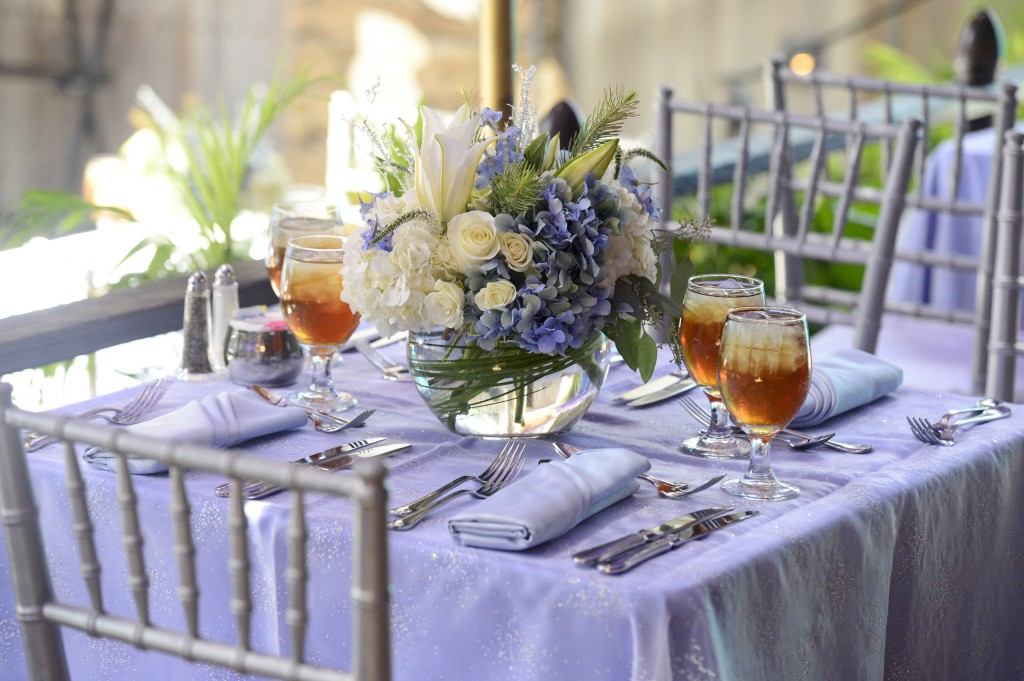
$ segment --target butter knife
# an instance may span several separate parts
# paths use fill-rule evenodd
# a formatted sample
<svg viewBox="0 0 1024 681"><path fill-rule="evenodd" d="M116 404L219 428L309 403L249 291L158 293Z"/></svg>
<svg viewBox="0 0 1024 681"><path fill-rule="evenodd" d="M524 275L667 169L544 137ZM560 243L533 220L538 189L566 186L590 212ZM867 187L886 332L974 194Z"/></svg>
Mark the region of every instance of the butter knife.
<svg viewBox="0 0 1024 681"><path fill-rule="evenodd" d="M633 408L651 405L673 397L696 387L696 381L691 378L685 378L672 385L650 394L627 402L625 406Z"/></svg>
<svg viewBox="0 0 1024 681"><path fill-rule="evenodd" d="M700 539L722 528L758 515L759 511L741 511L708 519L680 531L668 534L654 541L618 554L596 564L597 569L606 574L618 574L626 571L647 560L694 540Z"/></svg>
<svg viewBox="0 0 1024 681"><path fill-rule="evenodd" d="M629 549L648 543L668 534L685 529L699 522L722 514L731 511L733 507L711 507L685 514L648 529L637 531L603 544L575 553L572 557L573 561L580 565L591 566L608 559Z"/></svg>
<svg viewBox="0 0 1024 681"><path fill-rule="evenodd" d="M676 370L665 376L660 377L638 387L615 396L612 400L619 401L632 401L660 391L675 385L690 377L685 370Z"/></svg>
<svg viewBox="0 0 1024 681"><path fill-rule="evenodd" d="M294 460L292 464L302 465L322 464L335 457L350 453L368 446L377 444L384 441L386 437L372 437L337 446ZM215 490L217 496L225 497L230 496L231 481L218 486ZM263 482L256 479L242 480L243 489Z"/></svg>
<svg viewBox="0 0 1024 681"><path fill-rule="evenodd" d="M380 445L352 453L334 457L326 461L314 465L324 471L334 471L343 469L350 466L359 459L370 458L391 454L411 447L410 443L396 443L394 444ZM243 497L248 500L259 499L281 491L282 487L272 483L262 481L257 485L249 487L243 487Z"/></svg>

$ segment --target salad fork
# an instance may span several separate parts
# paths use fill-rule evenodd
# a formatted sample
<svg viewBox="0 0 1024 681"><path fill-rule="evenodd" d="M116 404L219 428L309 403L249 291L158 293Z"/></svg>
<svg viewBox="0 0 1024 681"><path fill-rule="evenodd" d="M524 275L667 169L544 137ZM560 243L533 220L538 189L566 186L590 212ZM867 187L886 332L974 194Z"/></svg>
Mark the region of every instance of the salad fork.
<svg viewBox="0 0 1024 681"><path fill-rule="evenodd" d="M86 419L102 418L115 425L131 425L141 420L147 413L153 409L166 393L172 382L170 378L165 377L149 383L122 408L112 407L98 407L75 415L75 418ZM26 452L33 452L58 439L52 435L33 432L24 433L22 440ZM112 415L106 414L113 411Z"/></svg>
<svg viewBox="0 0 1024 681"><path fill-rule="evenodd" d="M946 425L931 424L925 418L907 416L912 433L920 440L928 444L947 446L955 444L954 434L957 429L965 425L990 421L1009 417L1011 412L1009 408L999 405L985 409L982 413L955 421L951 422L947 420Z"/></svg>
<svg viewBox="0 0 1024 681"><path fill-rule="evenodd" d="M387 523L388 529L401 530L408 529L416 525L419 521L433 510L461 496L469 494L477 498L485 498L506 487L514 481L522 470L524 463L525 444L517 443L505 448L499 456L501 461L493 475L487 482L475 489L460 489L450 493L405 515L393 519Z"/></svg>

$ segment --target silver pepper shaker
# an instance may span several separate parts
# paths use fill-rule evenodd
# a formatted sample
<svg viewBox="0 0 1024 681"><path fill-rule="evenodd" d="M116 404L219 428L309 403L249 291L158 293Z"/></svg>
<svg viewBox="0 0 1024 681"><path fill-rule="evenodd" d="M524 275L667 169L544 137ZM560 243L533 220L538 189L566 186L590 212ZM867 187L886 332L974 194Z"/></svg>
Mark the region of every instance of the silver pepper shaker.
<svg viewBox="0 0 1024 681"><path fill-rule="evenodd" d="M239 298L238 285L233 268L228 263L219 267L214 276L211 301L212 305L212 322L210 360L214 371L220 373L225 372L227 368L226 349L231 320L239 306Z"/></svg>
<svg viewBox="0 0 1024 681"><path fill-rule="evenodd" d="M184 306L182 363L179 372L179 377L188 380L203 380L213 377L213 370L210 360L210 329L211 323L210 288L207 276L202 272L194 272L188 279Z"/></svg>

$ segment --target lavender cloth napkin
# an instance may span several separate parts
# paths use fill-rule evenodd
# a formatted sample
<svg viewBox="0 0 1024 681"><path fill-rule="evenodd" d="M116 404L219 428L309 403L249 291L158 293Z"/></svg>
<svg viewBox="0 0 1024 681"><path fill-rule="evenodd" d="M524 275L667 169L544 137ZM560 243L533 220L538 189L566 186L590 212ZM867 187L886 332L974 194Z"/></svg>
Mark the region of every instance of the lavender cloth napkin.
<svg viewBox="0 0 1024 681"><path fill-rule="evenodd" d="M302 409L295 407L281 407L270 404L251 391L240 390L209 395L198 401L191 401L178 409L150 420L127 427L133 433L157 438L223 447L229 447L256 437L300 427L306 423L306 414ZM105 450L90 446L84 453L86 463L103 470L115 472L119 457ZM159 461L138 457L126 457L131 474L153 474L167 471L166 466Z"/></svg>
<svg viewBox="0 0 1024 681"><path fill-rule="evenodd" d="M448 526L451 536L463 545L502 550L522 550L538 545L563 534L588 517L631 495L638 486L637 475L650 469L650 462L643 456L623 447L582 451L569 459L540 465L524 477L473 506L472 510L458 515L449 520Z"/></svg>
<svg viewBox="0 0 1024 681"><path fill-rule="evenodd" d="M903 383L903 373L900 368L867 352L850 348L838 350L820 360L814 359L810 389L801 409L790 425L795 428L813 426L821 423L832 417L871 402L893 391Z"/></svg>

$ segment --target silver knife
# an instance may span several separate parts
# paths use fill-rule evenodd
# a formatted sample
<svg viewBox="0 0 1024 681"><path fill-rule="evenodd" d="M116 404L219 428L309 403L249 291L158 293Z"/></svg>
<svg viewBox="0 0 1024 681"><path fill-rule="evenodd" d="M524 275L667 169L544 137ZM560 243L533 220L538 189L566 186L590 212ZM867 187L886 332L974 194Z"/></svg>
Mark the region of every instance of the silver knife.
<svg viewBox="0 0 1024 681"><path fill-rule="evenodd" d="M680 516L653 527L635 532L629 534L601 545L575 553L572 557L574 562L580 565L591 566L634 547L642 545L655 540L667 534L683 530L699 522L722 514L732 510L732 507L711 507Z"/></svg>
<svg viewBox="0 0 1024 681"><path fill-rule="evenodd" d="M690 377L685 370L676 370L665 376L660 377L638 387L615 396L612 400L619 401L631 401L655 393L672 386Z"/></svg>
<svg viewBox="0 0 1024 681"><path fill-rule="evenodd" d="M334 458L384 441L386 437L372 437L329 448L293 461L292 463L298 465L307 465L323 463ZM214 490L217 496L225 497L230 496L230 486L234 483L228 482L219 486ZM262 481L255 479L242 480L243 489L261 482Z"/></svg>
<svg viewBox="0 0 1024 681"><path fill-rule="evenodd" d="M597 564L597 569L606 574L618 574L624 572L649 559L676 548L688 542L702 538L731 524L745 520L758 515L759 511L741 511L705 520L680 531L666 535L642 546L618 554Z"/></svg>
<svg viewBox="0 0 1024 681"><path fill-rule="evenodd" d="M626 407L639 407L646 406L660 402L673 397L696 387L697 383L691 378L686 378L671 386L637 399L632 400L626 403Z"/></svg>
<svg viewBox="0 0 1024 681"><path fill-rule="evenodd" d="M334 457L315 466L325 471L334 471L343 469L352 465L356 460L386 455L411 447L410 443L396 443L394 444L381 445L352 453ZM257 485L243 488L243 497L247 500L259 499L283 490L281 486L267 482L261 482Z"/></svg>

